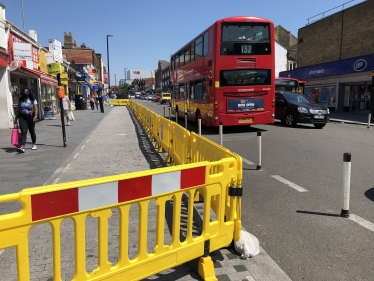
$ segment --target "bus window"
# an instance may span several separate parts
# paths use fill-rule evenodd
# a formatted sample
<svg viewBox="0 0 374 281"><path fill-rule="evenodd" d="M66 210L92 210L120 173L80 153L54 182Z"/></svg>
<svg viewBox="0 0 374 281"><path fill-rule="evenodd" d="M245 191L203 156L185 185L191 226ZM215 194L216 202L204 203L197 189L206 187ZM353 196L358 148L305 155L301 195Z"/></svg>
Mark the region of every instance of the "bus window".
<svg viewBox="0 0 374 281"><path fill-rule="evenodd" d="M231 23L227 23L223 25L222 29L221 42L236 41L245 41L260 42L258 41L265 42L269 42L269 25L257 24L250 24L252 23L244 24Z"/></svg>
<svg viewBox="0 0 374 281"><path fill-rule="evenodd" d="M181 68L184 64L184 52L180 52L179 55L179 57L180 61L179 59L180 63L179 65Z"/></svg>
<svg viewBox="0 0 374 281"><path fill-rule="evenodd" d="M190 83L190 99L193 100L194 100L195 96L194 95L194 84L192 80Z"/></svg>
<svg viewBox="0 0 374 281"><path fill-rule="evenodd" d="M195 58L196 60L201 58L203 54L203 41L202 37L199 37L195 42Z"/></svg>
<svg viewBox="0 0 374 281"><path fill-rule="evenodd" d="M203 55L206 56L208 55L209 45L209 38L208 33L207 31L204 35L204 44L203 49L204 47L204 51Z"/></svg>
<svg viewBox="0 0 374 281"><path fill-rule="evenodd" d="M192 42L191 44L191 48L190 57L192 63L195 59L195 42Z"/></svg>
<svg viewBox="0 0 374 281"><path fill-rule="evenodd" d="M271 70L250 69L245 70L226 70L220 71L220 86L234 86L255 85L271 85Z"/></svg>
<svg viewBox="0 0 374 281"><path fill-rule="evenodd" d="M175 57L175 68L178 69L179 67L179 57L178 53Z"/></svg>
<svg viewBox="0 0 374 281"><path fill-rule="evenodd" d="M190 61L190 46L188 46L184 51L185 64L188 64Z"/></svg>
<svg viewBox="0 0 374 281"><path fill-rule="evenodd" d="M174 95L175 99L179 99L179 86L180 85L176 84L174 86Z"/></svg>
<svg viewBox="0 0 374 281"><path fill-rule="evenodd" d="M202 89L203 91L202 84L202 80L195 80L194 83L194 96L195 100L202 100Z"/></svg>
<svg viewBox="0 0 374 281"><path fill-rule="evenodd" d="M206 78L203 78L202 87L202 100L204 100L205 102L206 98L207 89L206 84Z"/></svg>
<svg viewBox="0 0 374 281"><path fill-rule="evenodd" d="M184 84L179 84L179 93L180 97L178 98L182 99L185 99L185 89Z"/></svg>

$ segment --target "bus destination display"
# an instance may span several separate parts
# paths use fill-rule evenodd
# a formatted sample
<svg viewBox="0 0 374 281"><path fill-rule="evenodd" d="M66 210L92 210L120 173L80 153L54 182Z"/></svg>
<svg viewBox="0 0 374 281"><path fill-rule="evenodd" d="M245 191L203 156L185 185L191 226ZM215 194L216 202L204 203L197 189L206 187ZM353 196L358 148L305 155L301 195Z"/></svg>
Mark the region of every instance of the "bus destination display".
<svg viewBox="0 0 374 281"><path fill-rule="evenodd" d="M252 54L252 45L248 44L244 44L246 45L241 45L241 54Z"/></svg>

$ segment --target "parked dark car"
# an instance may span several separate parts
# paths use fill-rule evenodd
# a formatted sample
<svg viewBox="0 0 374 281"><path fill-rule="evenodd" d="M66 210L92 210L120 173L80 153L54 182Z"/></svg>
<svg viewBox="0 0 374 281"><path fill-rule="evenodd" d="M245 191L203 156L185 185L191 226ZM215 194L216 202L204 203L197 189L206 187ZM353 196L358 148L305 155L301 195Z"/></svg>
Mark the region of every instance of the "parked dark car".
<svg viewBox="0 0 374 281"><path fill-rule="evenodd" d="M281 120L283 124L287 126L291 126L295 127L299 123L312 123L315 127L320 129L324 127L329 120L329 109L325 107L315 103L305 96L297 93L291 92L276 92L275 103L275 119Z"/></svg>

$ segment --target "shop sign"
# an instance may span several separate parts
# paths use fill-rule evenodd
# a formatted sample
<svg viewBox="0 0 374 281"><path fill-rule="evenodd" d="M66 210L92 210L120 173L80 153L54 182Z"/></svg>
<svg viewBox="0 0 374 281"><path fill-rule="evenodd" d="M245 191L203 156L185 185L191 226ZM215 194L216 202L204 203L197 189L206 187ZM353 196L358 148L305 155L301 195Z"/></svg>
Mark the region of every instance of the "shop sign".
<svg viewBox="0 0 374 281"><path fill-rule="evenodd" d="M312 66L308 67L299 68L289 71L283 71L279 73L279 77L290 77L300 79L309 79L316 78L333 76L351 74L359 72L367 72L372 70L373 66L373 59L372 55L363 57L350 59L317 65Z"/></svg>
<svg viewBox="0 0 374 281"><path fill-rule="evenodd" d="M48 74L51 75L55 75L59 73L62 73L62 66L59 62L55 62L55 63L48 64Z"/></svg>
<svg viewBox="0 0 374 281"><path fill-rule="evenodd" d="M44 73L48 73L48 68L46 55L48 54L45 51L41 50L40 52L39 67L40 71Z"/></svg>
<svg viewBox="0 0 374 281"><path fill-rule="evenodd" d="M98 85L90 85L90 89L93 90L97 91L100 90L100 86Z"/></svg>
<svg viewBox="0 0 374 281"><path fill-rule="evenodd" d="M14 42L13 43L13 55L15 60L20 60L33 61L32 45L28 43Z"/></svg>
<svg viewBox="0 0 374 281"><path fill-rule="evenodd" d="M44 110L44 116L47 118L51 118L55 117L54 108L54 107L53 103L48 101L49 102L43 102Z"/></svg>
<svg viewBox="0 0 374 281"><path fill-rule="evenodd" d="M9 66L9 71L14 71L20 68L21 65L19 61L15 60L11 62Z"/></svg>
<svg viewBox="0 0 374 281"><path fill-rule="evenodd" d="M63 85L68 85L68 74L66 73L61 73L60 76L60 83Z"/></svg>
<svg viewBox="0 0 374 281"><path fill-rule="evenodd" d="M61 63L63 62L62 47L62 46L61 42L55 39L53 39L49 41L51 43L49 47L49 50L52 54L53 52L53 59L55 62L59 62Z"/></svg>
<svg viewBox="0 0 374 281"><path fill-rule="evenodd" d="M77 76L77 81L86 81L87 77L86 75L82 74L83 75Z"/></svg>

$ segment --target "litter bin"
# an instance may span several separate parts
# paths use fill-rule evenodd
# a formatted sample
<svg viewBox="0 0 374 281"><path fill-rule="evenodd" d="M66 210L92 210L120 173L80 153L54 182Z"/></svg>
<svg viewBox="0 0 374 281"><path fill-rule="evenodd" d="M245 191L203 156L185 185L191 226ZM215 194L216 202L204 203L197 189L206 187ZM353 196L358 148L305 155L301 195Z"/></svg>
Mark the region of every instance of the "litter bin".
<svg viewBox="0 0 374 281"><path fill-rule="evenodd" d="M87 109L87 107L84 97L81 95L76 95L75 98L75 104L76 110L83 110Z"/></svg>

